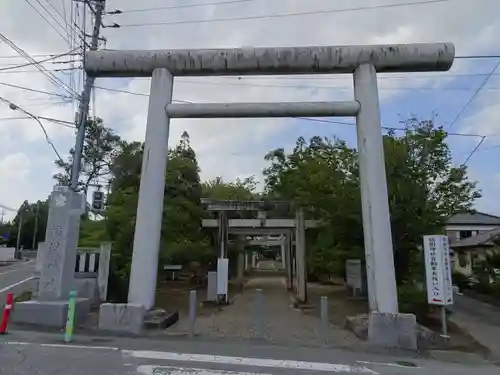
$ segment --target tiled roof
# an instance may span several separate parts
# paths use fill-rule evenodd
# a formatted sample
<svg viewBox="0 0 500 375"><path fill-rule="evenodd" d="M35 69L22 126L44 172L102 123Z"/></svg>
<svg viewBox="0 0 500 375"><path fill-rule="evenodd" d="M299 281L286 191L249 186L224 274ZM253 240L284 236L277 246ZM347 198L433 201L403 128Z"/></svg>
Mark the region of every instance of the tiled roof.
<svg viewBox="0 0 500 375"><path fill-rule="evenodd" d="M467 247L486 246L492 246L492 239L500 235L500 227L492 230L481 233L475 236L470 237L457 241L451 243L450 246L452 248L463 248Z"/></svg>
<svg viewBox="0 0 500 375"><path fill-rule="evenodd" d="M449 219L447 223L448 225L453 224L457 224L488 225L500 225L500 217L489 214L478 212L474 213L460 213L453 216Z"/></svg>

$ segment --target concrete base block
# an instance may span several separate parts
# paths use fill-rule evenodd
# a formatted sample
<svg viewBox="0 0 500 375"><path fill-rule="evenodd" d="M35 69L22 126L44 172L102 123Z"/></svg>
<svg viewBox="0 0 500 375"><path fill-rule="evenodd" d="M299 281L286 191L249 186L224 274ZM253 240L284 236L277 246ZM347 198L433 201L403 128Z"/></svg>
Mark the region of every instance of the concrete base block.
<svg viewBox="0 0 500 375"><path fill-rule="evenodd" d="M137 334L142 332L144 326L144 322L146 311L142 305L134 304L119 304L105 303L100 306L99 319L99 329L109 331Z"/></svg>
<svg viewBox="0 0 500 375"><path fill-rule="evenodd" d="M397 348L409 350L417 350L417 326L415 314L391 314L372 312L369 317L368 332L368 339L372 344L380 346Z"/></svg>
<svg viewBox="0 0 500 375"><path fill-rule="evenodd" d="M32 300L23 302L16 303L12 315L12 323L28 324L60 328L64 328L66 324L68 308L68 301L47 301ZM75 325L77 326L85 323L91 306L90 300L86 298L76 298L75 321Z"/></svg>

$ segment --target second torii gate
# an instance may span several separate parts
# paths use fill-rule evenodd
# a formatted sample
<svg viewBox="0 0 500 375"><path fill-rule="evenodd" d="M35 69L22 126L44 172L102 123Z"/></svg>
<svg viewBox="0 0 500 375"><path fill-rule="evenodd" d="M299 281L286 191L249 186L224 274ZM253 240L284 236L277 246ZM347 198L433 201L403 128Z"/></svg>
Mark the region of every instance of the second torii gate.
<svg viewBox="0 0 500 375"><path fill-rule="evenodd" d="M384 157L377 83L377 73L433 71L447 71L453 65L455 50L451 43L397 45L292 47L286 48L251 48L196 50L130 51L90 51L86 53L84 66L87 75L97 77L152 77L134 242L128 301L139 316L154 307L165 182L164 176L168 153L169 126L171 118L234 118L249 117L356 116L363 219L370 313L369 337L373 342L391 346L417 347L414 331L415 317L398 313L398 307ZM214 103L172 104L174 76L266 75L280 75L284 74L353 74L355 100L338 102L284 103ZM117 313L110 307L107 312Z"/></svg>

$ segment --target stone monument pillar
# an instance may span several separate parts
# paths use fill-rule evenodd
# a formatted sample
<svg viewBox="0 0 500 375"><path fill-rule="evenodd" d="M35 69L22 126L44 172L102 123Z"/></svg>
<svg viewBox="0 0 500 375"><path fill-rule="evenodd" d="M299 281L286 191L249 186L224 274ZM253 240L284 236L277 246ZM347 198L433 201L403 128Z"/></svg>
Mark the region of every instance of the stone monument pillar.
<svg viewBox="0 0 500 375"><path fill-rule="evenodd" d="M49 198L49 207L45 243L37 250L43 252L36 257L41 264L36 266L40 274L37 293L37 299L16 304L16 308L13 317L14 321L21 323L38 324L46 326L64 327L66 322L69 296L70 291L75 290L75 280L74 276L81 215L85 212L86 201L84 196L65 187L56 187ZM75 320L77 324L85 320L90 308L90 301L85 298L77 298Z"/></svg>

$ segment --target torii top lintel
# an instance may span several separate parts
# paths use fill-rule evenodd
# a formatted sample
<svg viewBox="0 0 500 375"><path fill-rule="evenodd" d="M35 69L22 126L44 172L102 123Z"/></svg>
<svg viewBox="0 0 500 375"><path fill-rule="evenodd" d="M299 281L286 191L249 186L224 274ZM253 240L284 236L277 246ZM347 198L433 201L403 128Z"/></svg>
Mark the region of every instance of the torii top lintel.
<svg viewBox="0 0 500 375"><path fill-rule="evenodd" d="M455 55L455 46L450 43L422 43L418 44L371 45L363 46L324 46L302 47L256 48L181 50L112 50L88 51L85 56L85 70L88 75L98 77L150 77L155 68L166 68L175 76L255 75L284 74L327 74L352 73L361 64L372 63L378 72L401 72L446 71L451 68Z"/></svg>

